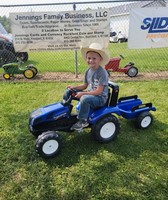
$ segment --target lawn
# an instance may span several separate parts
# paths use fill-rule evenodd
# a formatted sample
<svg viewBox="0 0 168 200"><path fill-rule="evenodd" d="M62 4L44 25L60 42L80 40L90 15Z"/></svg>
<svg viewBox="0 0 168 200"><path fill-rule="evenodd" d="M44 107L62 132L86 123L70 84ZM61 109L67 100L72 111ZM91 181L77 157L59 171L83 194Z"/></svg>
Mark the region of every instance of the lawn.
<svg viewBox="0 0 168 200"><path fill-rule="evenodd" d="M120 67L124 67L129 61L134 62L136 67L138 68L139 72L153 72L164 71L168 69L168 65L167 54L168 48L150 49L132 50L128 49L127 44L128 43L119 43L121 44L114 43L110 43L109 46L110 57L118 57L122 54L125 58L120 62ZM72 51L66 51L44 52L34 52L29 53L29 62L27 63L32 63L36 65L38 69L42 72L50 71L75 72L76 70L76 64L75 55L76 57L75 51L71 50ZM84 72L86 68L86 64L81 57L80 51L78 49L77 54L77 70L80 74Z"/></svg>
<svg viewBox="0 0 168 200"><path fill-rule="evenodd" d="M160 81L126 82L119 82L120 90L120 96L138 94L141 99L145 102L152 102L158 111L152 113L154 117L153 123L149 129L143 130L137 130L134 126L133 122L120 118L121 128L120 133L115 141L105 144L101 144L91 139L89 129L81 133L62 133L64 141L64 147L60 155L54 159L44 160L37 155L34 148L35 138L29 133L28 126L28 119L31 111L41 106L56 102L61 100L64 90L68 84L76 84L74 83L62 83L50 82L42 83L38 82L34 83L30 83L0 82L0 89L1 92L0 99L1 104L0 109L0 153L1 157L0 162L0 200L79 200L155 200L167 200L168 176L168 120L168 116L167 112L168 108L167 100L168 94L168 80Z"/></svg>
<svg viewBox="0 0 168 200"><path fill-rule="evenodd" d="M138 68L139 72L151 72L166 71L168 68L168 63L167 54L168 48L148 49L143 49L133 50L128 49L127 44L128 43L110 43L109 46L110 57L119 57L117 56L122 55L126 58L121 61L120 66L120 67L124 67L129 61L134 62L136 67ZM26 65L30 63L32 63L38 68L41 73L46 72L76 72L76 70L80 73L84 72L86 68L86 64L81 57L80 51L75 51L77 52L76 54L74 50L69 50L65 51L61 51L35 52L29 52L29 60L23 65ZM77 62L77 70L76 67L76 60ZM75 59L77 56L77 60ZM1 73L2 69L0 69Z"/></svg>

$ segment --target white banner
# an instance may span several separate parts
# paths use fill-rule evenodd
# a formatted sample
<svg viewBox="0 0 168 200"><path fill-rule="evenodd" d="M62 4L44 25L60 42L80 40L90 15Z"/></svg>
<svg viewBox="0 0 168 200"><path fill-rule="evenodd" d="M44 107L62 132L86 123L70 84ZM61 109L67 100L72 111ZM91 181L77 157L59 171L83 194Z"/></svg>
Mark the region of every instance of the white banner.
<svg viewBox="0 0 168 200"><path fill-rule="evenodd" d="M53 12L44 12L14 13L10 13L10 17L12 33L14 45L16 51L51 51L67 49L74 49L78 48L82 45L86 46L93 42L98 42L102 44L105 48L108 47L109 42L110 22L110 14L108 9L101 10L93 10L79 11L61 12L57 13Z"/></svg>
<svg viewBox="0 0 168 200"><path fill-rule="evenodd" d="M158 8L141 8L132 10L130 14L129 34L128 41L128 47L131 49L152 48L155 48L168 47L168 8L166 7L160 7Z"/></svg>

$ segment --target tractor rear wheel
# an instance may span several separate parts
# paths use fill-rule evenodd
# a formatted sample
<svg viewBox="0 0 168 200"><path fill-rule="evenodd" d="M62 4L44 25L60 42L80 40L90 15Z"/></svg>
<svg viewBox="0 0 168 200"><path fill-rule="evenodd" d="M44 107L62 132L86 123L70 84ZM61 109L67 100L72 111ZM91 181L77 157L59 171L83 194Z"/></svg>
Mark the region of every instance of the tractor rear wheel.
<svg viewBox="0 0 168 200"><path fill-rule="evenodd" d="M133 77L135 77L138 73L138 69L134 66L133 66L129 68L127 72L127 75L132 78Z"/></svg>
<svg viewBox="0 0 168 200"><path fill-rule="evenodd" d="M23 73L24 77L28 79L32 79L35 75L34 71L31 69L25 69Z"/></svg>
<svg viewBox="0 0 168 200"><path fill-rule="evenodd" d="M92 133L95 139L102 143L107 143L115 139L117 136L119 132L120 126L119 120L113 115L109 115L107 116L106 114L106 116L98 120L98 122L94 125L92 129Z"/></svg>
<svg viewBox="0 0 168 200"><path fill-rule="evenodd" d="M31 69L34 73L34 76L37 75L38 71L36 67L32 65L28 65L27 68L27 69Z"/></svg>

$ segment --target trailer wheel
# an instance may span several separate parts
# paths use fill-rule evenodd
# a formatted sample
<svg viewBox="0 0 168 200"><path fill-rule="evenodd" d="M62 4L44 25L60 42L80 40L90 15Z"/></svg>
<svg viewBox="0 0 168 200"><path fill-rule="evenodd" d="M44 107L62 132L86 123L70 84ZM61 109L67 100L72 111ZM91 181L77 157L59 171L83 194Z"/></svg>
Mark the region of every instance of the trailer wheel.
<svg viewBox="0 0 168 200"><path fill-rule="evenodd" d="M35 75L33 70L31 69L26 69L23 73L24 77L28 79L32 79Z"/></svg>
<svg viewBox="0 0 168 200"><path fill-rule="evenodd" d="M37 153L43 158L52 158L58 155L61 149L62 145L62 140L60 136L57 132L53 131L47 131L49 132L45 132L38 137L36 141L35 148Z"/></svg>
<svg viewBox="0 0 168 200"><path fill-rule="evenodd" d="M118 133L119 133L120 125L119 120L113 115L109 115L107 116L106 116L100 119L92 128L92 134L96 140L102 143L107 143L115 139L116 138Z"/></svg>
<svg viewBox="0 0 168 200"><path fill-rule="evenodd" d="M127 72L127 75L132 78L133 77L135 77L138 73L138 69L134 66L133 66L129 68Z"/></svg>
<svg viewBox="0 0 168 200"><path fill-rule="evenodd" d="M138 128L144 129L148 128L151 124L153 120L153 117L151 113L147 111L145 112L140 113L140 114L136 119L136 124Z"/></svg>

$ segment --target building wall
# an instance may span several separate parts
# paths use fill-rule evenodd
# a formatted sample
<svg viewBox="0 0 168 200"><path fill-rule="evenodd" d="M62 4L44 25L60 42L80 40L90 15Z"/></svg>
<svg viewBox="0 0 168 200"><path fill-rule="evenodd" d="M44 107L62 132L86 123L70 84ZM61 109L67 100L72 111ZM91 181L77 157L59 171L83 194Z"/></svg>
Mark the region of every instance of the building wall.
<svg viewBox="0 0 168 200"><path fill-rule="evenodd" d="M110 31L113 32L113 31L117 33L120 32L126 36L127 37L128 37L129 21L129 14L125 14L125 15L116 16L112 16L110 22Z"/></svg>

